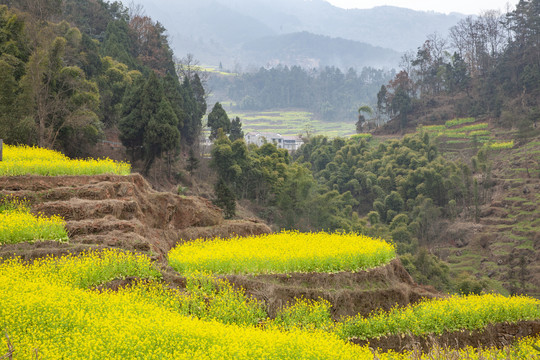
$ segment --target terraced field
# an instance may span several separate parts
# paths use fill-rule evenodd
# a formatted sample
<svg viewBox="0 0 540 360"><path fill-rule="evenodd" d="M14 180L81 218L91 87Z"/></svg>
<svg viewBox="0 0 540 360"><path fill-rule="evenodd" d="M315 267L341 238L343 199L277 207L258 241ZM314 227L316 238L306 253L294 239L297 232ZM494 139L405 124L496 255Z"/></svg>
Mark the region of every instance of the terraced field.
<svg viewBox="0 0 540 360"><path fill-rule="evenodd" d="M153 191L140 175L123 176L109 174L96 176L0 176L1 213L24 210L31 215L40 213L45 217L61 216L69 235L68 242L35 242L43 238L17 238L10 244L0 244L0 339L0 358L95 359L254 359L342 359L497 358L534 358L540 343L540 300L528 297L504 297L500 295L462 296L449 297L415 283L395 256L393 246L383 241L353 234L301 233L291 232L262 236L230 237L233 233L251 235L267 232L265 225L248 222L224 222L219 211L202 200ZM528 157L518 151L536 151L538 143L532 142L530 146L498 154L508 161L519 161L524 170L496 169L496 175L516 176L501 179L500 186L515 184L516 192L483 210L482 230L499 231L503 225L511 227L502 232L526 239L536 234L538 205L537 188L539 179L530 177L536 157ZM495 260L504 259L511 265L517 254L537 254L537 238L532 239L532 244L512 238L513 249L509 257L504 242L486 244ZM466 245L461 251L480 258L473 246ZM15 225L14 219L4 218L7 225ZM168 264L183 273L176 273ZM517 181L527 175L525 182Z"/></svg>
<svg viewBox="0 0 540 360"><path fill-rule="evenodd" d="M328 301L298 299L279 309L269 318L263 301L247 296L242 289L207 273L193 272L185 278L183 286L178 289L160 281L164 276L146 256L115 250L106 250L26 262L16 259L0 261L0 321L7 336L0 340L0 349L5 349L7 358L22 359L37 356L51 359L70 358L156 359L160 358L237 359L265 358L270 359L412 359L416 355L408 351L413 344L404 342L406 337L457 332L463 338L463 330L487 331L490 327L511 323L507 328L514 326L515 339L523 340L510 348L505 341L494 342L499 346L508 346L504 350L491 349L481 351L494 355L513 351L534 357L534 343L540 343L540 338L522 338L540 333L540 301L524 297L506 298L496 295L458 297L420 302L413 305L335 321L330 316L331 305ZM373 351L371 342L378 344L396 333L402 340L397 354L386 347ZM453 350L445 347L443 354L467 352L470 358L482 358L476 349ZM362 339L363 345L352 345Z"/></svg>
<svg viewBox="0 0 540 360"><path fill-rule="evenodd" d="M447 152L469 149L477 149L483 146L492 149L510 149L514 147L514 140L498 140L498 134L494 133L486 121L480 121L474 118L458 118L446 121L444 125L419 126L416 131L428 133L436 139L441 149Z"/></svg>
<svg viewBox="0 0 540 360"><path fill-rule="evenodd" d="M312 135L324 135L330 137L343 137L355 134L355 126L354 121L350 122L325 122L320 120L314 119L313 114L305 111L295 111L278 110L274 111L254 112L242 112L228 111L228 115L231 119L237 116L241 119L244 132L268 132L294 136L308 132Z"/></svg>
<svg viewBox="0 0 540 360"><path fill-rule="evenodd" d="M478 178L482 196L487 202L478 209L478 223L459 221L454 226L450 236L460 240L450 244L440 244L437 249L439 255L449 263L454 274L466 272L487 283L489 288L506 294L513 293L524 293L540 298L540 165L538 161L540 152L540 140L536 138L520 144L515 144L513 149L491 149L487 152L489 164L494 164L487 177Z"/></svg>

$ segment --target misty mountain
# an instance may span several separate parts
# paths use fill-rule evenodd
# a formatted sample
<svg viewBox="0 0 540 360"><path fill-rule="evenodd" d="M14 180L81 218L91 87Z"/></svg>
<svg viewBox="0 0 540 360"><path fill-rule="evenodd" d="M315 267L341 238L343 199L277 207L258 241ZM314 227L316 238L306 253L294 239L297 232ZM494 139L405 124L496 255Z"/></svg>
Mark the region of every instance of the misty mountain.
<svg viewBox="0 0 540 360"><path fill-rule="evenodd" d="M320 64L341 66L350 63L358 67L376 64L383 66L398 66L395 53L415 49L424 42L428 34L435 32L445 35L450 27L456 24L465 15L417 11L401 8L386 6L365 10L347 10L336 7L322 0L138 0L148 15L160 22L168 29L171 43L177 57L192 53L205 64L216 65L220 63L231 69L236 65L257 67L278 62L291 65ZM332 49L332 53L323 53L323 49ZM357 54L357 59L352 61L353 54ZM293 41L286 45L285 40ZM300 42L306 40L306 45Z"/></svg>
<svg viewBox="0 0 540 360"><path fill-rule="evenodd" d="M308 32L295 33L261 38L247 43L242 48L248 57L256 63L267 65L300 65L306 68L315 68L327 66L336 66L343 69L354 68L361 68L365 66L370 66L376 68L390 68L399 62L400 54L396 51L375 46L355 41L313 34Z"/></svg>

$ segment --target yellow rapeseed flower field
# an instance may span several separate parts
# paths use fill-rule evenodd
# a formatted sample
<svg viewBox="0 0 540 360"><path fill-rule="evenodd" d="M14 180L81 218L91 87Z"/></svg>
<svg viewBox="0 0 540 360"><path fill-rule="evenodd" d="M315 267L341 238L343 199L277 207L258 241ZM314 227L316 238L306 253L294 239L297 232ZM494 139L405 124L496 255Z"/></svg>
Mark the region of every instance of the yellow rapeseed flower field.
<svg viewBox="0 0 540 360"><path fill-rule="evenodd" d="M540 300L524 296L517 296L507 297L496 294L462 296L456 295L447 298L426 300L416 304L401 308L397 307L387 312L381 312L368 317L357 316L346 319L336 330L343 338L355 338L366 339L393 334L410 333L417 335L428 334L440 334L446 331L473 330L481 329L492 323L513 322L524 320L540 320Z"/></svg>
<svg viewBox="0 0 540 360"><path fill-rule="evenodd" d="M533 336L520 339L515 344L501 348L475 348L470 346L460 349L454 349L446 347L434 346L428 353L423 353L419 350L413 351L408 351L401 353L390 352L386 353L377 353L377 359L382 360L440 360L453 359L482 360L519 360L540 359L540 336Z"/></svg>
<svg viewBox="0 0 540 360"><path fill-rule="evenodd" d="M348 344L333 334L320 331L304 331L296 329L288 331L264 330L254 326L227 325L213 320L204 321L193 317L183 315L175 309L173 304L152 300L154 294L161 296L159 287L140 284L117 292L109 291L99 292L81 288L74 273L88 273L88 268L94 267L97 272L112 265L99 265L102 256L83 255L78 261L74 258L63 260L48 259L36 265L27 264L17 260L7 260L0 265L0 332L9 336L9 342L14 350L13 359L29 359L38 357L45 359L309 359L373 359L372 353L366 348ZM0 340L0 355L8 351L8 337L2 336ZM123 264L133 262L127 255L111 262ZM145 269L146 265L139 263L138 267ZM64 270L71 275L61 276Z"/></svg>
<svg viewBox="0 0 540 360"><path fill-rule="evenodd" d="M131 172L131 167L128 163L114 161L110 159L69 159L64 155L56 151L36 147L4 145L3 159L0 163L0 176L35 175L53 176L66 175L95 175L108 173L122 175L127 175Z"/></svg>
<svg viewBox="0 0 540 360"><path fill-rule="evenodd" d="M540 345L540 337L523 339L514 346L501 349L467 349L457 350L433 348L429 354L413 353L372 353L368 348L349 344L335 334L326 313L330 305L326 303L300 300L291 311L285 311L281 320L297 318L313 322L313 327L309 323L269 326L230 321L243 300L230 294L235 290L221 280L214 281L210 274L194 273L188 277L187 294L175 289L168 289L156 281L141 282L117 291L94 291L93 286L113 279L134 276L144 279L158 279L162 276L146 256L113 250L104 250L75 256L69 255L58 258L46 258L27 263L17 259L0 261L0 331L8 336L0 336L0 356L8 352L9 347L14 348L13 359L170 359L434 359L452 358L485 359L529 359L539 355L534 346ZM486 321L505 321L531 313L538 318L530 308L538 306L538 301L522 297L506 298L496 295L483 295L425 301L417 305L374 315L398 318L414 317L420 322L434 320L451 329L445 319L459 323L460 313L474 317L469 321L477 325L482 316ZM193 316L193 307L200 305L206 320ZM191 296L199 297L202 301L191 301Z"/></svg>
<svg viewBox="0 0 540 360"><path fill-rule="evenodd" d="M37 216L31 213L26 203L17 199L5 198L0 200L0 245L5 244L45 240L64 241L68 241L68 235L65 226L65 222L61 217L57 216L48 217L38 214Z"/></svg>
<svg viewBox="0 0 540 360"><path fill-rule="evenodd" d="M286 273L299 272L321 272L358 271L383 265L395 258L394 246L379 239L375 239L352 233L303 233L292 231L286 231L276 234L247 237L238 237L231 239L218 239L210 241L198 240L182 244L170 251L169 256L169 261L172 267L181 273L188 273L198 270L204 270L219 274L238 274Z"/></svg>

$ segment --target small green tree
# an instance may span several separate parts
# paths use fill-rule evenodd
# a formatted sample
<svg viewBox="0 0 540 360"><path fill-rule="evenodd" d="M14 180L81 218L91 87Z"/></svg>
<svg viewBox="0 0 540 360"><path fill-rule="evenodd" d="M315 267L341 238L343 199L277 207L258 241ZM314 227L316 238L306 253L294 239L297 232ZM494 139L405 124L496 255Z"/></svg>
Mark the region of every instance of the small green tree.
<svg viewBox="0 0 540 360"><path fill-rule="evenodd" d="M219 207L223 209L225 218L229 219L235 216L236 210L236 202L235 196L233 192L222 178L220 178L215 186L214 191L216 199L214 200L214 204Z"/></svg>
<svg viewBox="0 0 540 360"><path fill-rule="evenodd" d="M218 134L218 129L223 129L224 133L229 133L231 129L231 122L221 104L217 102L208 116L208 126L211 129L210 140L216 139Z"/></svg>
<svg viewBox="0 0 540 360"><path fill-rule="evenodd" d="M189 175L193 175L193 172L198 168L200 160L196 157L195 153L191 147L189 151L189 156L187 160L186 170L191 174Z"/></svg>
<svg viewBox="0 0 540 360"><path fill-rule="evenodd" d="M244 137L244 133L242 129L242 125L241 121L239 117L235 117L231 122L230 132L229 137L232 143L236 140L245 138Z"/></svg>
<svg viewBox="0 0 540 360"><path fill-rule="evenodd" d="M358 120L356 124L356 130L357 134L362 132L363 125L366 121L365 115L363 114L372 115L373 111L371 107L367 105L362 105L358 110Z"/></svg>

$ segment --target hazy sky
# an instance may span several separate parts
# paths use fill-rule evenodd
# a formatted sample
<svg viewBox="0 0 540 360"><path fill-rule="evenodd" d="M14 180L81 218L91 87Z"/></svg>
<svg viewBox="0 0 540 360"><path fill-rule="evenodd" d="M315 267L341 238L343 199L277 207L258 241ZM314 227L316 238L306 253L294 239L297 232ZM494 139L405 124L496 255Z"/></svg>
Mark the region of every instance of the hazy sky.
<svg viewBox="0 0 540 360"><path fill-rule="evenodd" d="M457 12L465 14L479 14L482 10L498 9L505 13L508 2L513 10L519 0L443 0L357 0L326 0L334 5L345 8L372 8L376 6L388 5L419 10L430 11L430 10L443 13Z"/></svg>

